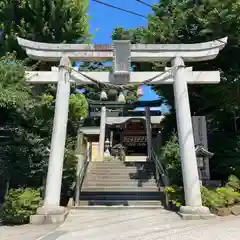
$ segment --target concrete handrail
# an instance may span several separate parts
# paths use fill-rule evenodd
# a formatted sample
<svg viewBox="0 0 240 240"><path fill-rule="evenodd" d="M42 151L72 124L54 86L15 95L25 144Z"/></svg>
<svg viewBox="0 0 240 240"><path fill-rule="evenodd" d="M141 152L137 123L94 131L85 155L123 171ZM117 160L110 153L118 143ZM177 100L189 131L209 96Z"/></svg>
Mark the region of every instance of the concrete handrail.
<svg viewBox="0 0 240 240"><path fill-rule="evenodd" d="M78 167L76 176L75 193L75 205L79 205L80 191L82 185L86 172L89 162L91 154L91 148L90 146L83 160L83 163L81 160L83 159L78 159Z"/></svg>

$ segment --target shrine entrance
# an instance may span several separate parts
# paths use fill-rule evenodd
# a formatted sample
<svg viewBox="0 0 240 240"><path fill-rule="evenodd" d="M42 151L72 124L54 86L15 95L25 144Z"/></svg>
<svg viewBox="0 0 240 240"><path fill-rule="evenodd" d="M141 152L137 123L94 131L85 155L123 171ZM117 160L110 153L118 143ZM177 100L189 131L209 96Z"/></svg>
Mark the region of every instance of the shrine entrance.
<svg viewBox="0 0 240 240"><path fill-rule="evenodd" d="M116 101L104 101L88 100L89 106L89 116L82 125L80 130L88 139L94 149L93 157L90 161L104 161L104 156L102 159L99 153L101 133L100 128L102 120L106 129L102 131L104 139L104 145L102 146L104 149L104 155L108 160L110 159L109 154L114 157L116 156L116 151L119 152L119 147L124 150L124 156L126 156L128 161L130 161L130 156L132 161L146 161L149 157L149 149L154 148L156 143L159 143L160 133L162 127L162 121L164 118L160 110L150 110L149 116L146 115L146 108L161 106L161 100L149 101L141 101L137 100L130 103L120 103ZM102 106L106 106L106 114L103 118L100 110ZM148 132L148 123L150 126L151 131Z"/></svg>
<svg viewBox="0 0 240 240"><path fill-rule="evenodd" d="M147 137L146 133L145 120L141 119L130 119L124 123L120 125L111 127L113 128L114 135L113 138L113 145L120 143L120 144L124 146L125 154L127 156L147 156ZM119 127L121 129L116 129L116 128ZM116 131L114 131L114 127L116 130Z"/></svg>
<svg viewBox="0 0 240 240"><path fill-rule="evenodd" d="M112 125L111 130L113 133L112 146L117 145L115 144L120 144L124 146L126 156L148 156L148 143L146 127L146 123L145 119L137 118L131 118L125 122L121 124ZM152 137L153 141L156 140L157 136L160 129L159 124L157 125L152 125Z"/></svg>
<svg viewBox="0 0 240 240"><path fill-rule="evenodd" d="M46 215L50 216L54 215L54 221L56 215L60 215L65 213L65 209L59 206L60 199L65 143L66 145L66 135L69 105L70 87L71 82L75 82L76 85L95 84L99 85L103 89L117 89L121 91L119 99L123 100L123 92L127 89L133 89L140 85L146 85L173 84L178 134L183 178L185 206L181 206L179 214L188 219L193 216L201 218L208 217L210 213L209 209L203 206L201 195L197 161L193 132L189 99L188 90L188 84L207 84L220 82L220 71L194 71L189 63L194 62L205 61L214 59L225 46L227 42L227 37L218 40L201 43L187 44L131 44L129 40L118 41L114 41L113 44L100 45L82 44L54 44L35 42L20 38L17 39L19 44L26 52L29 57L36 60L46 61L60 61L59 68L55 68L48 72L26 72L26 77L30 83L57 83L57 92L55 104L55 110L50 153L48 164L48 170L45 197L43 206L37 210L37 214L44 220ZM113 70L109 72L81 72L71 67L74 60L87 61L113 61ZM153 62L155 61L164 63L163 72L131 72L131 62ZM99 144L99 155L102 160L104 153L104 145L107 122L107 108L103 102L101 109L101 116ZM145 107L146 119L146 129L148 141L148 154L151 153L152 138L151 119L150 107ZM164 176L161 169L158 167L158 175ZM171 62L171 68L167 67Z"/></svg>
<svg viewBox="0 0 240 240"><path fill-rule="evenodd" d="M124 127L121 138L123 143L126 148L126 155L142 155L146 156L147 154L147 137L146 132L145 121L141 119L132 119L127 121L124 125Z"/></svg>

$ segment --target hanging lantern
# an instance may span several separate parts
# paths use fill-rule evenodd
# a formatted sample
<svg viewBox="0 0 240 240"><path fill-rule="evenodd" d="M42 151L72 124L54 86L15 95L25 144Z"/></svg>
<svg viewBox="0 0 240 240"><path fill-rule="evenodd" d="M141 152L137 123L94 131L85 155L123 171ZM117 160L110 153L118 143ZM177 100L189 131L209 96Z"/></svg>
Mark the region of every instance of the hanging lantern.
<svg viewBox="0 0 240 240"><path fill-rule="evenodd" d="M142 85L140 85L137 90L137 94L139 97L143 95L143 89Z"/></svg>
<svg viewBox="0 0 240 240"><path fill-rule="evenodd" d="M126 103L126 100L124 94L121 92L118 97L118 102L121 103Z"/></svg>
<svg viewBox="0 0 240 240"><path fill-rule="evenodd" d="M105 91L101 91L100 96L100 100L107 100L108 98L107 93Z"/></svg>

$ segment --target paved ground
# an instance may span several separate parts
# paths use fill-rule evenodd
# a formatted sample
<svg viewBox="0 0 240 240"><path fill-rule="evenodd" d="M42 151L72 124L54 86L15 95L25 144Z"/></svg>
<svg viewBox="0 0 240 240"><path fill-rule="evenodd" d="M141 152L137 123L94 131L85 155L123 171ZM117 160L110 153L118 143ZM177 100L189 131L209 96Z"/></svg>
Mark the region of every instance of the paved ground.
<svg viewBox="0 0 240 240"><path fill-rule="evenodd" d="M0 240L35 240L42 236L47 235L45 234L49 233L55 229L56 229L57 225L48 225L42 226L44 225L39 226L27 225L24 225L20 226L0 226Z"/></svg>
<svg viewBox="0 0 240 240"><path fill-rule="evenodd" d="M169 212L163 209L141 209L128 209L124 210L75 210L71 211L65 223L58 228L54 233L41 240L77 240L81 239L92 240L125 240L129 239L134 240L157 240L161 239L168 240L231 240L239 239L240 233L239 226L240 222L240 218L234 217L222 218L218 218L210 220L186 221L182 220L175 213Z"/></svg>
<svg viewBox="0 0 240 240"><path fill-rule="evenodd" d="M174 213L161 209L114 209L110 210L72 210L69 214L64 224L60 225L56 230L44 237L37 238L37 231L40 237L40 231L44 228L45 233L53 230L53 226L38 226L38 231L36 226L27 226L20 231L16 228L12 228L12 235L7 235L8 230L6 229L1 232L1 226L0 231L3 235L0 234L0 239L7 240L13 239L36 240L110 240L181 240L238 240L240 235L240 217L234 217L234 216L223 218L218 217L210 220L200 220L190 221L182 220ZM31 236L29 234L32 228Z"/></svg>

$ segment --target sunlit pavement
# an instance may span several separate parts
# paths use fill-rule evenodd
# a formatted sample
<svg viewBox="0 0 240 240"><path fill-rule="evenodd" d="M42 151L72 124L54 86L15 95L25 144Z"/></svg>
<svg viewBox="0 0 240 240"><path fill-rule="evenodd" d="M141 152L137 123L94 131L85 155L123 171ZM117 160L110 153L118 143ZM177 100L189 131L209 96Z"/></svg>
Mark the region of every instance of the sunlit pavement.
<svg viewBox="0 0 240 240"><path fill-rule="evenodd" d="M127 209L125 210L72 210L64 224L60 226L54 231L46 236L38 239L45 240L75 240L79 239L94 240L124 240L128 239L135 240L157 240L161 239L168 240L226 240L238 240L240 235L240 217L236 217L232 216L223 218L217 217L210 220L181 220L177 214L162 209Z"/></svg>

